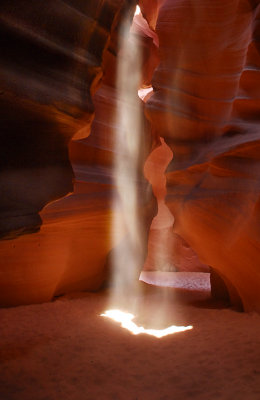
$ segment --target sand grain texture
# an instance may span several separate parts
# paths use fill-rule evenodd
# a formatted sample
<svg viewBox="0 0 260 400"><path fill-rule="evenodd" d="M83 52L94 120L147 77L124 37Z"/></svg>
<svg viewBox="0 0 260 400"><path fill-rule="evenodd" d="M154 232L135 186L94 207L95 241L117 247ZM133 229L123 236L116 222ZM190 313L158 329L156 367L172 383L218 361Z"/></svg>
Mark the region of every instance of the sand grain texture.
<svg viewBox="0 0 260 400"><path fill-rule="evenodd" d="M107 293L98 294L82 294L77 298L72 299L66 298L50 303L0 310L1 332L0 400L7 400L111 400L169 400L174 399L217 400L260 400L260 316L256 314L245 314L225 309L203 308L177 299L168 306L169 314L167 318L169 323L179 325L194 325L192 330L158 339L144 334L136 336L121 328L114 322L99 316L106 308ZM162 310L162 306L152 292L144 298L140 309L145 312L147 326L149 317L159 315Z"/></svg>

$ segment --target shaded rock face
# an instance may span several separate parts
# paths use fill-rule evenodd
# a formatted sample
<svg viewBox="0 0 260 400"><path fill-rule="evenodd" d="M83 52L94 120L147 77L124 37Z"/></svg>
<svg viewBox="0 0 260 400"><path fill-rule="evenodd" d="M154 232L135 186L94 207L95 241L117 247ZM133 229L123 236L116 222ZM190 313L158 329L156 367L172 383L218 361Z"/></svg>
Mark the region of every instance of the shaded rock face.
<svg viewBox="0 0 260 400"><path fill-rule="evenodd" d="M259 2L240 0L213 3L207 0L197 3L184 0L178 1L166 1L161 2L156 28L160 45L159 49L160 63L153 77L154 94L147 103L146 112L150 119L155 130L159 131L175 155L167 170L167 192L166 203L175 218L174 232L181 236L197 253L201 261L213 268L215 274L219 274L227 286L232 302L238 303L240 297L246 310L260 310L259 291L259 274L260 240L258 228L259 222L259 196L260 192L259 179L260 168L259 157L260 130L259 125L259 93L260 89L259 70L260 63L259 46Z"/></svg>
<svg viewBox="0 0 260 400"><path fill-rule="evenodd" d="M73 190L72 181L73 174L68 155L68 142L76 132L80 131L83 136L88 133L94 114L94 109L91 96L95 91L102 76L102 64L103 54L109 42L111 33L120 19L120 14L125 6L130 6L131 1L69 1L51 0L43 2L39 12L39 5L30 0L19 1L2 1L0 5L1 33L4 39L0 65L1 75L1 117L0 184L3 195L0 200L1 217L0 228L0 236L10 238L23 233L37 230L41 222L38 212L49 202L63 196Z"/></svg>
<svg viewBox="0 0 260 400"><path fill-rule="evenodd" d="M33 303L52 300L53 296L76 290L97 290L104 280L104 266L111 247L111 195L108 182L91 180L86 185L79 173L75 180L68 153L68 144L72 137L78 139L89 135L91 123L94 117L93 96L98 87L105 68L104 61L108 56L111 37L117 37L117 30L126 12L133 16L135 2L119 0L95 1L48 1L43 3L39 13L39 5L32 1L27 0L22 2L11 1L1 2L1 27L4 35L6 47L1 58L1 136L1 170L0 174L1 196L0 200L1 214L0 230L2 238L10 239L0 241L0 304L6 306ZM37 231L42 223L41 230L33 235L19 235ZM117 52L116 41L113 46L114 56Z"/></svg>
<svg viewBox="0 0 260 400"><path fill-rule="evenodd" d="M153 192L157 200L158 207L158 211L152 222L149 234L148 245L148 252L144 267L144 270L178 271L195 272L209 272L209 267L201 263L197 255L185 240L173 231L174 217L165 203L165 197L167 193L165 171L173 157L173 152L161 137L161 144L152 151L145 162L144 171L146 177L152 186Z"/></svg>
<svg viewBox="0 0 260 400"><path fill-rule="evenodd" d="M135 1L118 0L92 1L45 1L39 14L38 5L31 0L9 1L0 4L1 32L6 41L1 60L0 197L0 236L9 239L0 242L1 277L0 286L0 305L13 305L47 301L58 295L75 290L98 290L104 281L106 259L111 250L111 198L114 190L111 174L114 140L113 115L117 99L116 84L116 63L120 22L126 10L134 11ZM225 291L225 284L234 305L242 302L245 310L260 310L259 281L260 238L259 233L260 198L259 129L259 11L259 2L251 0L212 1L164 0L140 0L139 4L150 28L139 21L131 32L139 37L144 57L141 86L150 86L151 76L154 93L145 98L144 112L151 124L143 117L144 147L140 157L140 214L147 229L155 212L150 187L143 178L142 171L148 153L157 146L161 136L174 154L166 170L166 187L154 173L151 177L158 189L158 206L166 205L169 209L152 226L149 245L151 249L149 263L158 269L158 261L153 253L159 247L162 263L176 264L180 268L190 268L187 259L198 269L211 265L213 291L217 296ZM168 247L167 254L160 250L161 233ZM164 168L158 159L158 168L163 180ZM37 231L43 221L41 230L33 235L19 235ZM71 143L68 156L68 146L72 136L76 141Z"/></svg>
<svg viewBox="0 0 260 400"><path fill-rule="evenodd" d="M129 99L127 93L121 94L118 85L118 78L117 73L121 62L128 59L128 50L123 48L122 41L123 33L120 29L114 32L103 60L104 72L102 83L93 97L95 112L95 117L91 126L91 133L87 138L72 141L69 146L71 159L75 175L75 191L82 193L89 190L90 185L94 186L99 196L103 196L106 206L111 211L110 226L110 249L105 264L105 284L109 284L112 273L113 259L122 257L121 263L123 269L127 262L124 249L129 241L128 233L123 234L118 243L113 243L113 219L117 216L121 221L125 218L119 210L115 210L113 201L118 195L120 188L115 186L115 167L117 152L121 150L116 144L120 137L119 131L124 129L117 119L117 108L123 102L130 103L129 108L134 119L141 109L140 145L137 156L138 161L135 188L137 190L138 206L137 214L144 233L140 236L143 260L136 272L135 278L137 283L147 251L147 238L151 222L156 210L156 203L150 184L145 178L143 169L145 161L155 143L155 139L152 134L150 125L144 114L144 104L138 97L138 87L151 85L153 71L158 61L157 50L152 38L149 34L150 29L142 16L136 15L133 20L128 36L127 44L134 43L139 47L141 57L140 64L140 81L134 94L134 99ZM133 182L126 181L128 186L132 188ZM127 151L123 147L122 152ZM123 176L127 180L129 176Z"/></svg>

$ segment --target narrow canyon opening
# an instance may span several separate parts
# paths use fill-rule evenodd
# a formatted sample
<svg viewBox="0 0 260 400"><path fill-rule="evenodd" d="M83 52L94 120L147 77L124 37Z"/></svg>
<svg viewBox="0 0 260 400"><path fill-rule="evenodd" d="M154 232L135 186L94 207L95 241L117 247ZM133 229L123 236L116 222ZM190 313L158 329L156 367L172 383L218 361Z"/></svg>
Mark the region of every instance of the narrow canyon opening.
<svg viewBox="0 0 260 400"><path fill-rule="evenodd" d="M140 162L140 148L143 142L144 128L142 121L146 102L154 95L152 83L142 78L143 58L142 60L140 32L144 35L151 35L153 41L158 45L158 38L151 30L137 5L133 21L125 24L120 32L120 54L118 58L116 87L118 99L116 103L116 121L115 156L113 173L116 191L113 199L112 250L110 262L110 284L113 288L110 301L111 307L125 303L125 299L130 295L138 297L140 289L136 281L142 264L142 259L146 246L145 241L147 240L147 252L139 280L152 288L172 288L185 301L210 301L212 293L220 306L229 306L229 296L223 281L215 279L221 287L219 291L211 292L211 270L209 266L202 263L195 252L184 239L173 231L174 217L167 206L165 201L167 193L166 180L166 169L175 156L163 137L157 136L146 159L143 168ZM157 204L157 212L151 223L148 236L144 234L145 228L140 218L139 187L142 173L150 184ZM163 296L165 304L171 301L168 289ZM139 305L137 300L136 305L133 309L137 309ZM142 85L138 84L143 79Z"/></svg>
<svg viewBox="0 0 260 400"><path fill-rule="evenodd" d="M143 63L138 30L141 25L147 23L142 16L138 6L131 28L127 22L120 31L120 54L117 67L117 84L116 121L115 156L113 169L115 192L113 199L112 242L110 283L111 287L107 309L100 315L114 320L135 334L153 332L154 336L161 337L162 332L174 332L190 329L187 325L183 327L177 326L167 327L167 322L174 309L176 301L192 303L197 302L209 304L211 297L210 268L200 262L198 257L189 245L173 230L174 218L166 204L165 199L167 194L166 179L166 170L174 155L162 136L155 136L148 156L144 157L142 150L145 135L143 122L145 104L153 95L153 86L146 82L141 84ZM148 237L145 233L145 226L141 215L140 190L144 176L151 186L156 203L157 212L151 222ZM145 300L142 296L147 290L155 293L152 304L145 304ZM144 321L144 326L136 324L133 320L136 316L141 323ZM143 257L147 246L147 255L143 264ZM139 277L142 264L143 269Z"/></svg>
<svg viewBox="0 0 260 400"><path fill-rule="evenodd" d="M223 301L226 306L229 306L229 297L227 289L224 282L214 274L212 280L210 267L202 263L192 248L178 234L174 233L173 227L174 223L174 217L167 206L165 200L167 194L166 173L167 167L174 158L174 154L162 136L156 139L155 147L150 153L147 158L144 165L144 175L151 185L157 204L157 212L152 221L149 232L148 238L147 255L139 279L147 284L159 287L171 287L183 291L196 292L194 299L199 298L206 299L213 296L217 300ZM159 44L159 39L149 27L141 12L139 6L137 6L132 26L132 30L138 34L138 30L135 25L146 26L147 30L153 37L154 43ZM138 91L138 95L144 104L153 96L153 89L152 84L147 85L143 84ZM216 287L212 292L211 283L213 279Z"/></svg>
<svg viewBox="0 0 260 400"><path fill-rule="evenodd" d="M182 238L173 231L174 217L164 202L167 193L166 182L166 173L167 167L174 156L171 150L163 138L160 138L160 143L150 154L145 162L144 171L145 176L152 186L154 195L157 201L158 211L152 222L149 233L148 242L148 253L144 265L143 270L140 275L140 279L150 285L173 288L182 291L196 292L194 299L201 297L207 299L211 294L210 268L199 261L198 256Z"/></svg>

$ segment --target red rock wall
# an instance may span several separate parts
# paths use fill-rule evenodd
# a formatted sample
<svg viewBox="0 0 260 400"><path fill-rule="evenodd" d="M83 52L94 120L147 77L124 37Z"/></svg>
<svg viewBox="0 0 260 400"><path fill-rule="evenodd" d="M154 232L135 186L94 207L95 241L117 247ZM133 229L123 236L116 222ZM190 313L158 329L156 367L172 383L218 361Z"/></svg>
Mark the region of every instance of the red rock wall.
<svg viewBox="0 0 260 400"><path fill-rule="evenodd" d="M111 165L113 157L113 131L111 118L116 97L114 68L117 51L118 25L125 10L133 7L134 1L112 0L101 1L55 0L44 2L41 9L31 0L19 1L1 1L1 30L6 43L1 56L1 162L0 181L2 193L0 201L0 235L11 240L0 241L0 305L13 305L47 301L60 294L75 290L97 290L105 279L104 265L111 248L110 230L112 214L110 204L113 187L111 179ZM166 203L174 217L173 235L181 242L172 242L172 232L168 229L170 249L193 249L198 255L201 262L212 267L214 278L223 277L233 303L238 304L241 298L245 309L260 311L259 280L260 239L259 234L260 195L259 132L259 2L254 0L202 1L177 0L139 1L151 29L155 29L159 39L159 64L153 75L154 93L146 103L145 112L152 125L152 140L149 125L144 119L145 142L147 146L140 158L140 177L145 157L150 149L158 143L158 137L162 137L173 152L173 158L166 172L167 190ZM135 33L139 35L146 58L143 64L143 84L148 86L158 57L155 47L156 35L143 34L147 28L135 26ZM147 228L154 212L154 204L148 190L147 198L143 196L148 186L142 177L144 191L140 190L141 211ZM91 137L71 144L70 155L74 165L75 177L73 194L60 198L73 190L72 182L73 174L68 155L68 143L71 138L80 139L88 137L94 115L93 96L99 85L104 70L105 74L102 86L94 99L96 114ZM41 232L20 236L38 230L42 219Z"/></svg>
<svg viewBox="0 0 260 400"><path fill-rule="evenodd" d="M146 161L144 168L145 176L152 185L153 192L157 200L158 206L158 211L152 222L149 234L148 245L148 254L144 266L144 270L153 271L176 271L199 272L209 272L209 267L200 262L197 255L184 239L177 234L173 232L174 217L165 203L165 197L167 193L166 186L166 180L165 171L173 156L172 152L162 138L162 144L152 151Z"/></svg>
<svg viewBox="0 0 260 400"><path fill-rule="evenodd" d="M174 222L174 218L165 203L166 189L166 182L165 171L173 156L173 154L171 150L160 136L160 130L153 129L153 133L158 147L152 151L145 163L144 167L145 175L150 183L152 184L153 192L157 200L158 206L158 212L153 220L149 234L148 245L148 253L144 268L146 270L179 271L186 271L209 272L209 267L200 262L197 255L184 239L177 234L173 232L172 226ZM144 16L149 24L149 28L147 25L143 28L144 34L148 35L153 38L153 41L157 48L159 47L159 40L157 34L154 30L162 2L156 0L152 3L145 0L139 2ZM157 50L156 55L156 62L153 66L152 73L160 62ZM144 99L146 103L153 94L152 90Z"/></svg>
<svg viewBox="0 0 260 400"><path fill-rule="evenodd" d="M75 174L75 190L80 193L89 190L89 185L95 185L95 189L104 200L111 212L112 219L116 212L113 208L113 198L118 195L114 183L114 167L117 149L118 131L122 128L116 119L118 101L122 101L117 85L117 75L118 65L125 56L121 48L121 40L122 32L118 31L113 35L107 52L104 58L104 76L100 87L93 97L95 116L91 128L91 133L88 137L81 140L75 140L70 143L70 156ZM149 183L144 177L143 169L145 161L155 142L151 132L150 125L144 115L143 104L139 97L136 89L136 105L130 105L133 115L137 115L140 107L142 111L141 143L138 156L139 160L137 183L138 196L138 217L144 230L144 234L142 238L143 262L145 258L147 249L147 236L152 218L156 211L156 203ZM158 61L157 48L153 42L153 38L146 33L146 27L149 31L148 23L140 16L135 16L129 34L128 42L137 40L142 55L140 85L145 87L150 84L154 68ZM111 251L106 262L106 274L110 276L111 259L115 248L120 248L127 240L127 234L116 244L112 244L112 220L109 221ZM136 273L136 279L137 283L142 267L142 263ZM123 256L122 267L126 264L125 256Z"/></svg>
<svg viewBox="0 0 260 400"><path fill-rule="evenodd" d="M1 29L5 37L6 47L1 55L1 113L1 167L0 181L2 192L0 203L1 210L0 229L2 237L12 239L0 242L0 305L13 305L49 301L56 295L75 290L97 290L105 279L104 268L107 255L111 248L110 232L111 226L110 192L108 182L91 180L85 185L85 171L77 176L74 191L72 186L73 173L68 154L68 144L73 135L77 138L86 137L90 132L90 124L94 116L92 97L97 89L105 68L104 61L110 41L127 10L133 15L135 2L122 0L92 1L70 0L66 1L52 0L43 3L39 12L39 4L30 0L20 2L14 1L1 1ZM38 230L42 223L40 232L30 235L19 235ZM68 196L53 202L72 191ZM106 158L104 150L101 157ZM100 173L94 169L95 176Z"/></svg>
<svg viewBox="0 0 260 400"><path fill-rule="evenodd" d="M228 287L232 302L238 303L240 297L246 310L260 310L259 289L260 285L259 274L260 244L259 227L259 196L260 192L259 179L260 170L259 155L260 134L259 121L259 99L260 87L259 72L260 60L258 43L259 39L259 1L238 0L214 2L207 0L192 2L185 0L165 0L161 5L156 27L160 45L159 49L160 63L153 77L154 94L147 103L146 112L152 122L153 128L161 134L173 152L173 160L167 170L167 204L175 218L174 232L181 236L198 254L202 262L212 267L215 273L222 277Z"/></svg>
<svg viewBox="0 0 260 400"><path fill-rule="evenodd" d="M1 1L0 9L1 31L3 39L0 68L1 72L1 131L0 184L4 194L0 200L1 215L0 237L13 237L25 232L38 231L41 221L38 213L48 202L61 197L73 190L72 183L73 174L68 157L68 142L74 134L87 136L94 113L92 97L102 76L102 65L103 53L109 43L111 32L116 26L124 6L131 6L129 1L85 1L69 0L64 2L59 0L48 0L41 4L41 10L33 0L17 1Z"/></svg>

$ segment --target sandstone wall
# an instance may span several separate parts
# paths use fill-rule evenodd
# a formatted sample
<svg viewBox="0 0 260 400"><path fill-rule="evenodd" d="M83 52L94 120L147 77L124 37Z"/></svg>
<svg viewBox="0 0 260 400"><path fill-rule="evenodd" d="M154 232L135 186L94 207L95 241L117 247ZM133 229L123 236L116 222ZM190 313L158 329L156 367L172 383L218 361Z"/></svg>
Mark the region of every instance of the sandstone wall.
<svg viewBox="0 0 260 400"><path fill-rule="evenodd" d="M72 0L65 1L53 0L38 3L31 0L0 2L1 28L6 45L1 56L1 165L0 182L1 190L0 207L1 211L0 230L2 238L7 239L0 242L0 305L16 305L50 300L56 295L75 290L97 290L104 280L104 267L107 255L111 248L110 232L111 222L110 195L107 182L90 181L86 186L79 173L75 181L68 153L68 143L73 136L78 139L89 135L91 123L94 117L93 95L98 88L105 68L104 61L108 53L111 40L127 10L133 17L135 2L125 0L90 1ZM29 235L21 234L37 232Z"/></svg>
<svg viewBox="0 0 260 400"><path fill-rule="evenodd" d="M75 290L98 290L104 281L106 260L111 250L111 198L114 190L111 173L113 161L114 136L113 115L117 99L115 69L118 50L119 24L127 9L133 17L135 1L120 0L92 1L70 0L49 0L42 3L40 14L38 4L31 0L5 0L0 5L1 29L5 44L1 57L1 106L0 233L2 240L0 244L0 305L16 305L50 300L56 295ZM212 268L213 286L221 277L227 286L232 302L239 305L242 300L244 309L260 311L259 286L260 224L259 103L260 84L259 75L259 2L255 0L202 1L178 0L140 0L140 6L150 28L137 23L132 33L139 36L144 57L141 86L149 86L152 75L153 95L146 99L145 114L150 122L143 118L144 139L140 156L140 214L147 230L156 210L150 188L143 176L144 162L149 152L157 146L162 136L174 155L166 171L166 203L174 218L173 230L169 225L165 231L172 252L182 250L184 259L191 256L199 269L204 264ZM153 238L152 248L156 247L158 240L157 231ZM167 223L173 218L166 212ZM67 151L72 136L75 140ZM159 65L153 72L159 56ZM177 256L171 253L170 261Z"/></svg>
<svg viewBox="0 0 260 400"><path fill-rule="evenodd" d="M214 272L223 278L228 287L232 302L238 304L241 297L245 310L260 310L259 291L260 284L259 277L260 242L259 231L259 196L260 192L259 179L260 170L259 155L260 132L259 123L259 95L260 91L259 68L260 64L259 47L259 1L235 0L214 2L205 0L199 2L182 0L174 1L166 0L161 3L156 28L159 39L160 64L156 70L153 79L154 94L147 103L146 112L152 122L152 126L163 136L173 152L173 159L167 170L167 204L175 219L173 228L197 253L201 261L213 268Z"/></svg>

